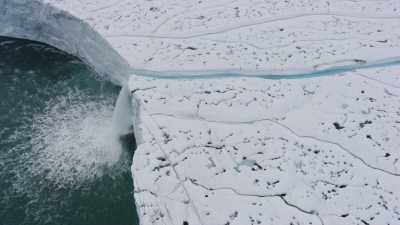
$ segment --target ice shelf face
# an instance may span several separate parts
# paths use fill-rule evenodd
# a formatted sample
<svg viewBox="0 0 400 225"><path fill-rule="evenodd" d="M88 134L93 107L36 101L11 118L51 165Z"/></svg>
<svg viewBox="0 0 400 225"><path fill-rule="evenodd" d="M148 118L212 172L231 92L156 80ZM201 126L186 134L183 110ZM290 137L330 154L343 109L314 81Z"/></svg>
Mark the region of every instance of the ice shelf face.
<svg viewBox="0 0 400 225"><path fill-rule="evenodd" d="M270 73L283 74L295 71L308 71L334 65L353 64L375 61L399 56L400 48L400 0L372 1L367 0L359 1L342 0L338 1L314 0L269 1L251 0L206 0L198 1L164 0L157 1L137 0L133 1L125 0L43 0L58 8L63 9L84 20L111 43L114 48L128 61L133 68L157 71L198 71L223 70L240 71L244 73Z"/></svg>
<svg viewBox="0 0 400 225"><path fill-rule="evenodd" d="M180 80L154 79L132 76L129 85L133 96L135 108L136 133L141 133L132 169L134 179L135 197L142 224L232 224L323 224L327 225L348 224L400 224L400 173L399 169L400 123L400 66L383 68L358 70L327 77L293 80L274 80L247 78Z"/></svg>
<svg viewBox="0 0 400 225"><path fill-rule="evenodd" d="M0 0L0 36L4 36L27 39L42 42L51 45L79 58L95 70L99 75L106 76L115 83L121 84L126 82L129 69L129 64L96 32L79 18L73 16L69 13L44 3L39 0Z"/></svg>

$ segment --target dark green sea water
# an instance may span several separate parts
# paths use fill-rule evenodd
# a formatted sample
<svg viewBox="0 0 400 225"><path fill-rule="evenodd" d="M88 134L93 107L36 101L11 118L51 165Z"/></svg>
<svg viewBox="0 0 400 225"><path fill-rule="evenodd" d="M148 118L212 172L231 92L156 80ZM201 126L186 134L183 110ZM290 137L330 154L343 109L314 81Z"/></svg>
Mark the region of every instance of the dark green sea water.
<svg viewBox="0 0 400 225"><path fill-rule="evenodd" d="M0 225L45 225L49 224L66 225L131 225L138 224L132 191L133 187L130 171L131 160L127 151L121 151L116 143L112 141L111 121L113 109L120 88L107 81L96 78L96 74L77 59L48 46L30 41L4 38L0 38Z"/></svg>

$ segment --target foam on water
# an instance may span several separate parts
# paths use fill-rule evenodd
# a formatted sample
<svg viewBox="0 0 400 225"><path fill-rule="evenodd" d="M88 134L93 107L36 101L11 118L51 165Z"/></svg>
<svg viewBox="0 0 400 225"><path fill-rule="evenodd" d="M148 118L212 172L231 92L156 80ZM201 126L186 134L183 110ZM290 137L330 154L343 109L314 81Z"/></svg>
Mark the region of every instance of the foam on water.
<svg viewBox="0 0 400 225"><path fill-rule="evenodd" d="M121 151L120 147L113 135L111 127L112 104L105 102L84 102L86 103L75 102L75 97L79 99L79 95L63 97L58 103L48 110L46 114L35 118L34 123L38 125L34 130L33 142L34 150L37 149L44 160L43 165L53 167L52 163L57 163L62 169L57 171L71 171L73 167L81 177L87 177L94 173L89 169L95 167L106 164L113 164L118 161ZM59 173L54 174L59 177L65 177L65 174ZM66 102L72 102L71 104Z"/></svg>
<svg viewBox="0 0 400 225"><path fill-rule="evenodd" d="M32 119L32 126L26 127L16 131L12 138L17 138L26 137L31 141L14 146L17 148L24 148L31 147L31 151L21 156L21 166L26 168L17 170L24 173L17 176L23 179L15 183L17 188L25 190L29 185L24 182L31 180L25 176L34 177L39 175L48 182L63 186L68 185L76 185L85 181L99 177L104 173L105 168L113 166L119 161L122 152L121 145L115 137L112 124L113 104L110 100L94 101L84 101L84 93L71 91L68 95L62 96L50 101L42 114L34 115Z"/></svg>

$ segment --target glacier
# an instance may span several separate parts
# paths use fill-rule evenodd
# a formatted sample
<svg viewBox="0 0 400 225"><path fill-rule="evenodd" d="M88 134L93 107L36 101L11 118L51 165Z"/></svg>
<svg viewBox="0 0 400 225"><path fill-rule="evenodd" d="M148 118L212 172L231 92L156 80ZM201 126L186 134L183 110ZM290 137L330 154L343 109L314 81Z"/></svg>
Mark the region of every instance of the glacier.
<svg viewBox="0 0 400 225"><path fill-rule="evenodd" d="M157 1L103 0L0 0L0 35L27 39L44 42L78 57L99 73L124 87L118 114L123 116L121 133L125 133L133 126L137 147L133 157L132 170L134 195L141 224L207 225L220 224L400 224L400 173L398 169L400 138L400 2L396 0L379 1L359 0L319 1L299 0L277 1L246 0L190 1L168 0Z"/></svg>

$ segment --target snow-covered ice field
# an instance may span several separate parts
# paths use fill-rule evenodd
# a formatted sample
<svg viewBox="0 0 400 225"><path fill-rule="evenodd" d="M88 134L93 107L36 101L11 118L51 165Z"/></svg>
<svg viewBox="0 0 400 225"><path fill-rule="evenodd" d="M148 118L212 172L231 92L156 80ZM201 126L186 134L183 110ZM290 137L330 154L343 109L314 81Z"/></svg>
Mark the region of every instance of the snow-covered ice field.
<svg viewBox="0 0 400 225"><path fill-rule="evenodd" d="M134 180L135 196L143 224L182 224L182 220L194 224L400 224L399 210L400 184L398 167L400 139L400 97L399 66L383 68L358 70L327 77L293 80L273 80L253 78L236 78L193 80L159 80L140 77L131 77L130 84L137 110L135 117L137 134L141 134L132 169Z"/></svg>

